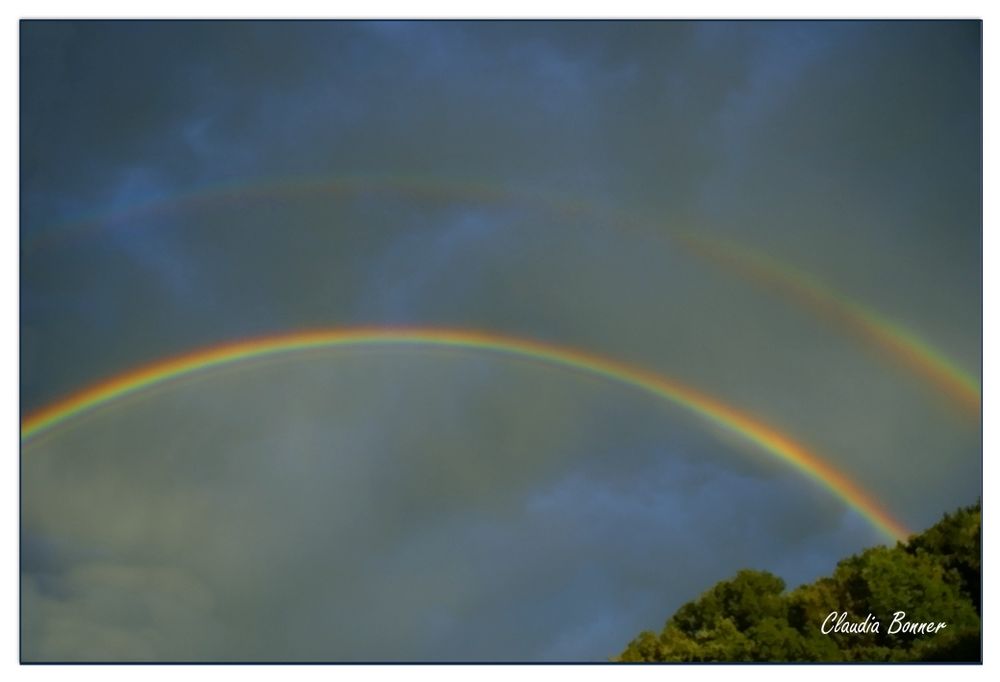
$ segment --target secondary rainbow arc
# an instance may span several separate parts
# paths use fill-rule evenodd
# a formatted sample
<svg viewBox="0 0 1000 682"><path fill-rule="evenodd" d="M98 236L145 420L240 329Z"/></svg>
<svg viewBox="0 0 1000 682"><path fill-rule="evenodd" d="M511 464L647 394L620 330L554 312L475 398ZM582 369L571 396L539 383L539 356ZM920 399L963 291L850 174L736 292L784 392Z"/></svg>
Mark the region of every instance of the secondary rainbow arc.
<svg viewBox="0 0 1000 682"><path fill-rule="evenodd" d="M741 410L697 389L644 368L570 347L489 332L438 328L348 328L306 331L252 339L211 347L147 365L88 387L27 416L22 422L21 439L26 444L36 437L102 406L153 386L199 372L257 358L312 349L390 345L404 345L488 351L545 362L552 365L581 371L640 389L685 408L716 424L729 429L817 482L858 512L889 539L904 541L911 533L864 490L811 449L776 428Z"/></svg>
<svg viewBox="0 0 1000 682"><path fill-rule="evenodd" d="M195 208L200 204L254 198L335 195L351 196L370 192L391 194L432 201L469 201L483 205L502 204L531 206L561 215L583 215L604 217L631 227L654 226L698 256L722 266L730 272L750 280L771 285L810 312L830 320L891 359L907 367L928 384L950 399L966 417L977 420L981 417L981 389L978 382L943 353L913 333L874 310L821 283L798 269L733 242L667 226L652 216L615 209L604 209L591 202L573 197L553 197L491 184L400 175L332 175L219 185L134 204L103 217L111 221L136 218L179 207ZM29 253L59 237L100 226L100 217L70 221L63 229L21 245Z"/></svg>
<svg viewBox="0 0 1000 682"><path fill-rule="evenodd" d="M946 356L908 330L854 301L836 292L811 276L767 255L723 239L711 239L690 233L675 235L683 245L707 259L717 262L728 270L749 280L773 287L818 315L827 318L849 330L897 362L907 367L946 397L969 418L979 419L981 406L981 390L977 381Z"/></svg>

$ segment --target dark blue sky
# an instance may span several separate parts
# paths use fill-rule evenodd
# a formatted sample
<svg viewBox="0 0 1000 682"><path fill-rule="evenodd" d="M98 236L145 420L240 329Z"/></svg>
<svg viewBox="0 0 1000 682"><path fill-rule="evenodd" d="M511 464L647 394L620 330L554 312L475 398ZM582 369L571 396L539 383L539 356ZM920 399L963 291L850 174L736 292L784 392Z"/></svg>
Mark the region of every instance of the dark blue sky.
<svg viewBox="0 0 1000 682"><path fill-rule="evenodd" d="M677 229L736 240L788 262L915 333L978 377L981 351L981 40L977 22L489 22L23 22L21 28L21 398L26 411L128 368L209 344L298 328L400 323L482 328L583 347L676 377L758 415L815 447L910 527L921 528L980 494L981 445L978 426L959 419L928 386L827 320L690 255L669 238ZM737 439L669 405L603 382L472 353L410 351L312 355L205 377L97 413L24 450L22 633L26 658L371 659L604 660L642 629L657 629L676 607L742 567L767 568L796 584L831 570L840 557L882 540L864 521L826 491ZM318 177L341 183L339 192L306 191Z"/></svg>

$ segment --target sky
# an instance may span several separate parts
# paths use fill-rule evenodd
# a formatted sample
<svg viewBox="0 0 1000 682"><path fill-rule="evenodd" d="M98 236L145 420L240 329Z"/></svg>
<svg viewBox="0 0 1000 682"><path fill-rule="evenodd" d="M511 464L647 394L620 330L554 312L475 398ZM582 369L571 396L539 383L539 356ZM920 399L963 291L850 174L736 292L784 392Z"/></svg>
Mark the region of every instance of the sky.
<svg viewBox="0 0 1000 682"><path fill-rule="evenodd" d="M981 40L978 22L26 22L20 27L20 361L22 418L88 385L159 360L221 343L302 329L415 326L482 330L578 348L671 377L748 412L810 446L911 530L981 496L980 417L961 413L943 391L838 317L685 248L679 234L743 245L776 259L915 336L977 380L981 369ZM616 654L641 630L658 630L676 608L743 567L774 571L792 587L830 572L840 558L888 540L843 500L775 457L679 406L606 379L482 351L396 347L335 349L243 362L138 393L23 443L21 455L21 650L24 660L602 661Z"/></svg>

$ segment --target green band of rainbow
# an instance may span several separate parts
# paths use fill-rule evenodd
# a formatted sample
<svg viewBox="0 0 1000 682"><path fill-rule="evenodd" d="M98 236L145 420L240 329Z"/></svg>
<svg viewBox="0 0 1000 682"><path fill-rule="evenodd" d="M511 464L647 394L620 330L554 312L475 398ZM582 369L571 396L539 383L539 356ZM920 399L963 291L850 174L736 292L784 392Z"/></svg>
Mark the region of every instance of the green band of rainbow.
<svg viewBox="0 0 1000 682"><path fill-rule="evenodd" d="M596 375L640 389L684 407L712 422L735 432L819 483L856 510L890 539L904 541L910 533L861 488L804 445L752 416L698 390L648 370L572 348L486 332L450 329L410 328L349 328L300 332L242 341L201 350L175 358L157 362L97 384L57 402L25 418L20 429L23 442L98 407L158 384L198 372L246 360L311 349L409 345L482 350L531 359Z"/></svg>

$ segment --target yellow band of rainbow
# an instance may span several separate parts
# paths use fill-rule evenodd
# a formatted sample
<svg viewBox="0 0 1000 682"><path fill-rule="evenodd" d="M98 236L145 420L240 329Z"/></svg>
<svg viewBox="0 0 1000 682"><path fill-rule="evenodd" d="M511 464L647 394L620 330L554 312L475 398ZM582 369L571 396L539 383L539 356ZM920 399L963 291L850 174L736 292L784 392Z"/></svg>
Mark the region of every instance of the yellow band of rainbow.
<svg viewBox="0 0 1000 682"><path fill-rule="evenodd" d="M545 362L552 365L581 371L640 389L688 409L714 423L737 433L779 459L791 465L847 503L890 539L904 541L911 534L859 486L810 449L762 421L703 392L649 370L573 348L488 332L439 328L343 328L299 332L240 341L195 351L181 356L153 363L94 385L27 416L21 424L22 443L93 409L155 385L198 372L246 360L305 350L370 346L424 346L488 351Z"/></svg>

